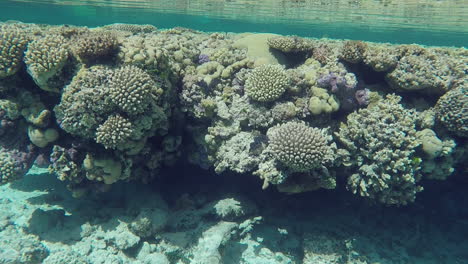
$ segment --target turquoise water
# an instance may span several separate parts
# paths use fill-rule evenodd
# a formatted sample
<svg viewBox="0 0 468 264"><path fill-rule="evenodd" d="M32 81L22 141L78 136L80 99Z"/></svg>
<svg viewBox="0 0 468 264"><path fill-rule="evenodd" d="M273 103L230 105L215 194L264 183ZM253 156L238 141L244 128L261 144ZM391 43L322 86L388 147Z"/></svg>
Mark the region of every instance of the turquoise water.
<svg viewBox="0 0 468 264"><path fill-rule="evenodd" d="M330 1L312 1L308 0L278 1L267 0L255 1L243 1L239 0L223 1L210 0L198 1L179 0L153 1L78 1L74 0L64 1L38 0L3 0L0 4L0 20L19 20L25 22L55 24L69 24L94 27L114 23L150 24L163 28L169 28L177 26L191 28L204 31L252 32L268 32L309 37L323 37L397 43L416 43L430 45L465 46L468 41L468 4L464 1L431 1L427 0L411 1L357 1L334 0Z"/></svg>

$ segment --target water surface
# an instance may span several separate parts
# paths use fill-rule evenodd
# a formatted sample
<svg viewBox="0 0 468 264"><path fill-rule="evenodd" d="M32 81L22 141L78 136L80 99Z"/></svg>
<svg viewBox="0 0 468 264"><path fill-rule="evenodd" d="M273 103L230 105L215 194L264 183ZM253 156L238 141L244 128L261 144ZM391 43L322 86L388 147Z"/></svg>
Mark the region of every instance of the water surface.
<svg viewBox="0 0 468 264"><path fill-rule="evenodd" d="M271 32L289 35L293 34L302 36L356 39L384 42L401 43L416 43L432 45L465 46L468 41L468 6L467 0L451 1L417 0L320 0L316 1L308 0L203 0L199 1L181 0L89 0L85 1L73 0L64 1L56 0L2 0L0 4L0 21L17 20L28 22L54 24L72 24L86 26L98 26L111 23L127 23L150 24L164 28L179 26L205 31L258 32Z"/></svg>

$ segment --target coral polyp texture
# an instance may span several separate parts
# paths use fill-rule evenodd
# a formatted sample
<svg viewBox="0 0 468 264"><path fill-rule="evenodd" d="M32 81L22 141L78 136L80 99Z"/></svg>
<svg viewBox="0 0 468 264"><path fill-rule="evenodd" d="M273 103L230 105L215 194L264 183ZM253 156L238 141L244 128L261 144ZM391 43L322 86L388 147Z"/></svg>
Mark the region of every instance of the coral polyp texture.
<svg viewBox="0 0 468 264"><path fill-rule="evenodd" d="M270 48L276 49L286 53L291 52L300 52L311 51L313 48L313 44L314 43L309 40L295 36L288 37L284 36L276 36L278 37L273 37L268 39L267 42Z"/></svg>
<svg viewBox="0 0 468 264"><path fill-rule="evenodd" d="M354 194L388 205L404 205L413 202L427 180L449 180L459 174L459 165L466 161L464 137L468 136L467 117L466 66L468 52L463 48L423 47L418 45L399 45L349 40L317 39L259 33L244 34L224 33L206 33L183 28L158 29L150 25L114 24L90 29L85 27L33 25L12 22L0 24L0 178L3 184L21 178L36 158L36 165L45 167L67 185L75 197L110 190L109 186L120 181L138 181L144 183L161 180L165 175L159 174L183 158L200 167L227 176L242 174L259 178L259 189L272 186L285 193L301 193L321 188L343 190L342 185Z"/></svg>
<svg viewBox="0 0 468 264"><path fill-rule="evenodd" d="M468 90L465 86L461 86L448 92L441 97L438 101L435 107L435 111L438 119L447 129L453 132L457 135L463 137L468 137Z"/></svg>
<svg viewBox="0 0 468 264"><path fill-rule="evenodd" d="M114 115L116 116L111 116L101 125L97 128L96 137L96 142L103 144L105 148L109 148L114 149L126 142L129 138L131 134L132 130L132 125L130 121L123 117L119 115Z"/></svg>
<svg viewBox="0 0 468 264"><path fill-rule="evenodd" d="M367 49L367 44L361 41L346 41L343 46L340 56L343 60L353 63L358 63L362 61L364 57L364 55Z"/></svg>
<svg viewBox="0 0 468 264"><path fill-rule="evenodd" d="M307 171L321 166L330 154L331 150L326 138L321 130L307 125L303 122L298 122L292 121L271 128L268 130L267 135L269 139L269 146L275 158L287 167L300 172Z"/></svg>
<svg viewBox="0 0 468 264"><path fill-rule="evenodd" d="M0 79L14 74L20 69L24 51L29 40L29 38L25 32L13 26L3 25L5 26L0 26Z"/></svg>
<svg viewBox="0 0 468 264"><path fill-rule="evenodd" d="M69 55L68 44L66 39L60 35L49 35L36 40L35 40L28 44L24 59L25 63L26 63L28 72L39 87L47 91L57 91L57 87L54 87L49 81L61 71L68 59Z"/></svg>
<svg viewBox="0 0 468 264"><path fill-rule="evenodd" d="M290 81L288 76L285 71L281 66L277 65L263 65L254 69L247 78L245 85L245 91L249 97L256 101L264 102L268 102L273 101L277 99L285 92L288 85Z"/></svg>
<svg viewBox="0 0 468 264"><path fill-rule="evenodd" d="M399 104L401 97L389 94L386 98L365 109L361 109L348 115L346 124L342 124L336 135L347 151L349 156L349 166L355 166L358 170L348 178L348 187L353 193L376 200L382 203L390 205L404 205L414 201L416 194L423 189L418 183L421 178L420 168L416 151L420 143L416 135L414 112L405 109Z"/></svg>
<svg viewBox="0 0 468 264"><path fill-rule="evenodd" d="M139 68L134 66L126 66L115 71L109 81L109 90L110 100L115 104L123 111L129 114L138 114L146 110L150 102L156 97L158 90L155 83L148 74Z"/></svg>
<svg viewBox="0 0 468 264"><path fill-rule="evenodd" d="M76 41L73 45L72 50L75 56L76 56L83 62L88 64L95 61L100 59L104 59L110 57L116 53L118 49L118 42L116 36L111 33L105 31L103 32L90 32L83 35L79 35Z"/></svg>

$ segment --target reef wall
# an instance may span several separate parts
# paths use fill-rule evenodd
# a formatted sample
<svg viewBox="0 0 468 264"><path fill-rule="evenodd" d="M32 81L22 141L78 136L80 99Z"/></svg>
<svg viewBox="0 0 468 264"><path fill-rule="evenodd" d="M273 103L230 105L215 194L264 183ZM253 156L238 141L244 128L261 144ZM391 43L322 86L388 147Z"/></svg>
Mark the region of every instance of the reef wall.
<svg viewBox="0 0 468 264"><path fill-rule="evenodd" d="M47 167L78 197L90 192L105 192L115 182L122 181L147 183L158 178L160 169L173 165L179 160L186 160L217 173L228 171L250 174L261 179L265 188L277 188L280 192L297 193L315 190L319 188L333 189L342 181L350 192L370 200L389 205L405 205L414 201L425 180L447 180L457 169L466 170L463 166L468 130L467 92L468 52L465 48L431 47L323 39L311 39L270 34L255 34L206 33L183 28L161 30L149 25L115 24L97 28L4 23L0 25L0 183L5 184L20 179L31 166Z"/></svg>

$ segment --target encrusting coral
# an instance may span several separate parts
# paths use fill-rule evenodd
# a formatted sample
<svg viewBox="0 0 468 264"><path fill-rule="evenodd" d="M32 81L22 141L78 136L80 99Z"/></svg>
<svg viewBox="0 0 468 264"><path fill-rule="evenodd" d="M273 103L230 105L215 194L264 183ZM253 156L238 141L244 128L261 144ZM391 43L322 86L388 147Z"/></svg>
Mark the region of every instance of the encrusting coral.
<svg viewBox="0 0 468 264"><path fill-rule="evenodd" d="M288 85L290 81L288 76L282 67L278 65L263 65L254 69L250 74L247 79L245 83L245 91L249 97L256 101L264 102L268 102L273 101L277 99L285 92Z"/></svg>

